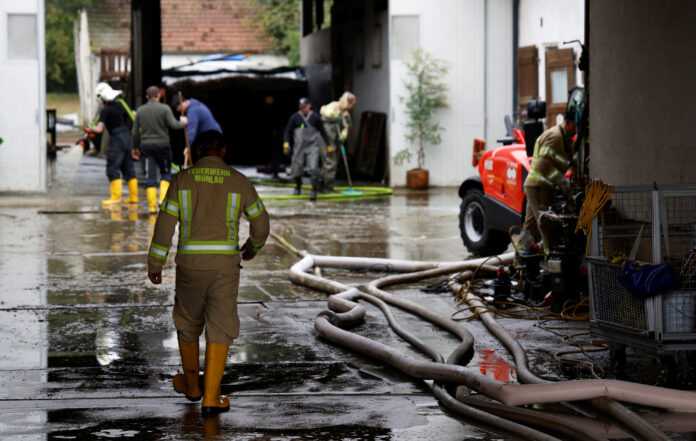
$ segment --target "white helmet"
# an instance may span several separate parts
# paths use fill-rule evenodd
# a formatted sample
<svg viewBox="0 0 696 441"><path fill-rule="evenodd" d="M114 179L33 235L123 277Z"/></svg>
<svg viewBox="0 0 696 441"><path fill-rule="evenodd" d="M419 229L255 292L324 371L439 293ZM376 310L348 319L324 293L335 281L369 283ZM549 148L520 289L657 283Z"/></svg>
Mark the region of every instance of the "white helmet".
<svg viewBox="0 0 696 441"><path fill-rule="evenodd" d="M116 97L122 93L122 91L112 89L110 85L104 82L100 82L97 86L95 90L96 95L102 102L113 101Z"/></svg>

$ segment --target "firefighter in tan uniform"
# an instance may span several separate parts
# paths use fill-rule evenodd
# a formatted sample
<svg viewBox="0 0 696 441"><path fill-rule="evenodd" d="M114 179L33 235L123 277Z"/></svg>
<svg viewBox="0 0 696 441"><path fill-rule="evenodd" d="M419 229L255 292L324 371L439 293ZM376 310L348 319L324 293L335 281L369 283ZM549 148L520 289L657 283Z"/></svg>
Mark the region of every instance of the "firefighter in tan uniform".
<svg viewBox="0 0 696 441"><path fill-rule="evenodd" d="M193 167L174 175L158 215L148 258L148 275L153 284L161 284L161 271L166 261L175 228L179 223L179 235L176 259L176 287L175 304L172 314L177 332L184 374L177 374L173 380L174 389L192 401L198 401L203 396L202 409L204 415L213 415L229 409L229 398L220 395L220 384L224 372L229 346L239 334L239 319L237 313L237 301L240 259L251 260L262 247L269 233L269 217L262 202L250 181L242 174L227 166L223 160L226 150L222 135L214 130L199 134L194 145L200 158ZM198 385L199 363L199 337L205 328L206 335L204 389L202 393ZM250 223L249 238L240 249L238 241L239 221L243 214Z"/></svg>
<svg viewBox="0 0 696 441"><path fill-rule="evenodd" d="M570 166L573 155L573 138L576 132L575 115L574 110L570 110L566 113L563 123L547 130L537 139L530 171L524 183L524 189L527 201L525 219L522 227L529 231L538 242L541 237L546 254L551 249L552 240L547 229L542 226L539 211L548 209L552 204L557 191L561 190L564 194L569 191L569 182L565 179L564 174Z"/></svg>

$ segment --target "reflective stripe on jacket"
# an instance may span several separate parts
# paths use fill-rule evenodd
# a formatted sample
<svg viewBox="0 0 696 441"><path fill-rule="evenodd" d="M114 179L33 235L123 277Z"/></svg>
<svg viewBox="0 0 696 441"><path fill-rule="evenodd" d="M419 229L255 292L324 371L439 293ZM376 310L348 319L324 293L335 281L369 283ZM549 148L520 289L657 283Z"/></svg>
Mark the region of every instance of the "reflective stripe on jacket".
<svg viewBox="0 0 696 441"><path fill-rule="evenodd" d="M269 233L269 217L263 203L250 181L243 175L225 164L219 157L208 156L201 159L192 167L174 175L166 196L161 205L148 256L148 272L161 271L172 243L172 237L178 223L179 229L176 263L191 269L205 270L223 268L240 263L239 221L242 214L250 221L248 247L255 253L262 248Z"/></svg>
<svg viewBox="0 0 696 441"><path fill-rule="evenodd" d="M530 171L524 183L525 186L544 186L556 187L556 182L565 172L571 166L572 148L572 139L566 135L561 126L557 125L545 131L537 140L535 144L533 159L531 164Z"/></svg>

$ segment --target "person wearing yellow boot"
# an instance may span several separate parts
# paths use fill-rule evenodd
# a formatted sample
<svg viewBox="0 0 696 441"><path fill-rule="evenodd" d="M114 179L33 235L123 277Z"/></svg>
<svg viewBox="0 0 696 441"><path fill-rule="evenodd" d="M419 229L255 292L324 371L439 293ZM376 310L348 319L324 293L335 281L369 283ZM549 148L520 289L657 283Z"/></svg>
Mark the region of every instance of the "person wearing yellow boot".
<svg viewBox="0 0 696 441"><path fill-rule="evenodd" d="M159 101L159 88L155 86L149 86L146 91L147 103L138 108L132 129L133 149L133 154L137 159L142 154L147 162L147 179L145 183L147 200L150 213L156 213L158 205L164 200L171 178L172 153L169 136L169 129L177 130L185 128L186 118L182 116L180 122L176 120L170 107ZM159 200L157 196L157 187L159 181L160 191ZM158 180L158 170L160 175Z"/></svg>
<svg viewBox="0 0 696 441"><path fill-rule="evenodd" d="M250 181L243 175L225 164L223 160L226 150L221 132L211 130L199 134L193 147L200 158L194 166L174 175L158 215L148 255L148 277L153 284L162 283L162 269L166 261L175 228L179 223L179 238L176 259L175 303L172 314L177 332L184 373L174 377L174 389L190 400L198 400L201 396L198 380L198 340L204 329L206 341L202 410L204 415L214 415L229 409L229 400L220 394L220 385L224 372L229 346L239 334L239 320L237 312L237 296L240 273L240 260L252 260L265 243L270 230L267 211ZM249 220L249 237L240 249L238 234L242 214Z"/></svg>
<svg viewBox="0 0 696 441"><path fill-rule="evenodd" d="M106 129L109 133L109 143L108 147L106 173L110 183L110 198L101 202L105 205L110 205L124 203L138 203L137 193L138 187L131 150L129 130L125 120L133 117L133 113L123 99L118 98L122 92L111 88L107 83L98 83L96 90L97 98L105 104L100 112L99 121L95 127L86 130L100 134ZM130 197L122 202L123 180L124 178L127 182Z"/></svg>

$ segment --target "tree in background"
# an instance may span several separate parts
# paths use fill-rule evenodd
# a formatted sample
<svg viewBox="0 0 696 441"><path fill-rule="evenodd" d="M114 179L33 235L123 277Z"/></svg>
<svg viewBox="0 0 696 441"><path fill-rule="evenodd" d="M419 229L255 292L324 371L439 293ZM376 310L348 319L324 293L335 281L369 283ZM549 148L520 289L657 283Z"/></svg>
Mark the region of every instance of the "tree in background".
<svg viewBox="0 0 696 441"><path fill-rule="evenodd" d="M249 23L260 23L264 35L270 38L272 47L275 52L287 55L290 66L298 66L300 57L300 19L299 2L283 0L247 0L248 5L252 11L252 19Z"/></svg>
<svg viewBox="0 0 696 441"><path fill-rule="evenodd" d="M438 122L431 121L434 114L438 109L447 107L446 96L447 86L443 79L449 70L449 66L446 61L434 57L421 49L417 49L413 54L412 59L406 63L407 79L403 81L408 94L406 101L406 113L409 119L406 125L408 132L405 136L408 142L415 144L418 162L418 169L423 169L426 145L438 145L441 141L440 133L443 129ZM404 161L410 162L413 153L408 149L404 149L396 154L393 159L396 164L401 165Z"/></svg>
<svg viewBox="0 0 696 441"><path fill-rule="evenodd" d="M45 20L46 32L46 79L48 92L72 92L77 90L74 45L74 24L78 11L91 5L95 0L46 0L46 15Z"/></svg>
<svg viewBox="0 0 696 441"><path fill-rule="evenodd" d="M300 11L299 2L283 0L247 0L247 5L252 9L252 19L249 23L261 23L263 34L270 38L273 50L277 53L287 55L290 66L299 66L300 60ZM324 0L324 27L330 27L330 11L333 0Z"/></svg>

